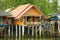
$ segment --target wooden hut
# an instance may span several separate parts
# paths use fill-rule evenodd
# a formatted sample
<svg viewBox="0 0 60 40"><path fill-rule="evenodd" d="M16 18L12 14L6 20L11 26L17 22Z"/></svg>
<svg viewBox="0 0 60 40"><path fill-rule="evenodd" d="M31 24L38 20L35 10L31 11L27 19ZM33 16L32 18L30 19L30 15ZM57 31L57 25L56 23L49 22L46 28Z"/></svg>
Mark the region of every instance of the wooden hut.
<svg viewBox="0 0 60 40"><path fill-rule="evenodd" d="M4 11L1 11L0 14L0 35L4 35L3 34L3 29L4 31L6 26L7 28L9 24L10 25L11 22L10 17L11 15L12 17L12 15ZM0 37L1 37L2 36L0 36Z"/></svg>
<svg viewBox="0 0 60 40"><path fill-rule="evenodd" d="M47 19L47 17L45 15L43 15L43 13L41 13L41 11L38 10L38 9L37 10L35 6L29 4L26 4L26 5L21 5L17 7L14 10L10 11L11 14L12 14L12 17L14 17L16 20L14 20L14 22L13 22L14 24L23 25L23 24L26 25L26 24L23 23L23 18L25 22L29 20L26 20L27 19L27 17L30 17L31 18L31 22L33 18L41 17L40 18ZM35 21L36 19L34 20ZM20 19L18 20L18 19ZM37 20L38 20L38 19ZM20 20L20 21L19 21Z"/></svg>
<svg viewBox="0 0 60 40"><path fill-rule="evenodd" d="M56 13L56 14L51 15L51 17L49 19L50 20L50 24L51 24L51 32L53 33L53 35L55 34L55 35L57 35L57 36L60 35L60 13ZM57 22L57 23L56 22ZM56 23L56 24L55 24ZM57 26L56 26L57 25Z"/></svg>
<svg viewBox="0 0 60 40"><path fill-rule="evenodd" d="M0 27L4 27L4 25L9 25L9 19L11 22L10 17L11 15L12 17L12 15L3 11L1 12L0 13Z"/></svg>
<svg viewBox="0 0 60 40"><path fill-rule="evenodd" d="M10 11L9 14L10 12L13 18L14 16L13 24L22 26L22 33L24 36L24 26L28 26L27 25L29 26L32 25L32 28L33 28L34 25L39 25L40 28L41 23L41 19L42 19L46 20L47 18L42 12L37 9L34 5L27 4L25 5L21 5ZM32 34L33 36L33 31ZM39 29L41 30L41 28ZM16 28L17 28L17 27L16 26ZM40 31L40 32L41 32L42 31ZM33 30L33 29L32 29L32 30Z"/></svg>

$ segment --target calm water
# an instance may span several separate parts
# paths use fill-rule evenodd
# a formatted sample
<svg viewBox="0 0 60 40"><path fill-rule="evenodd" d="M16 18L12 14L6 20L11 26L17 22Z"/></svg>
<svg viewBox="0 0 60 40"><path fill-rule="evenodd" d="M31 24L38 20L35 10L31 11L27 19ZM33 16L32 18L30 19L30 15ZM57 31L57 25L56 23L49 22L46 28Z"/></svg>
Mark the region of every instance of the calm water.
<svg viewBox="0 0 60 40"><path fill-rule="evenodd" d="M0 40L60 40L60 38L0 38Z"/></svg>

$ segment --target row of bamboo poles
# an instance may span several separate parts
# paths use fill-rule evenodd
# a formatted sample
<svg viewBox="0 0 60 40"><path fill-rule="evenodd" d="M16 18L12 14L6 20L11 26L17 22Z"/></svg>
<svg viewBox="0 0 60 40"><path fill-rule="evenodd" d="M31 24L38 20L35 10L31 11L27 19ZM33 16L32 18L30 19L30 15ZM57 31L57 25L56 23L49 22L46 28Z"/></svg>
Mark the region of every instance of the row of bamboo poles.
<svg viewBox="0 0 60 40"><path fill-rule="evenodd" d="M17 25L11 25L7 27L6 27L1 31L0 32L0 37L20 37L18 38L23 37L40 37L44 36L42 37L49 36L53 36L54 34L54 29L51 27L54 27L54 25L50 25L52 26L48 29L44 28L45 29L41 28L41 25L31 25L33 26L27 25L28 26L21 25L23 26ZM58 35L58 34L57 33L57 35Z"/></svg>
<svg viewBox="0 0 60 40"><path fill-rule="evenodd" d="M29 37L30 36L35 37L39 36L40 38L41 33L40 26L26 26L22 25L24 26L16 25L10 25L10 26L3 28L5 29L0 32L0 37L20 37L18 38L23 37Z"/></svg>

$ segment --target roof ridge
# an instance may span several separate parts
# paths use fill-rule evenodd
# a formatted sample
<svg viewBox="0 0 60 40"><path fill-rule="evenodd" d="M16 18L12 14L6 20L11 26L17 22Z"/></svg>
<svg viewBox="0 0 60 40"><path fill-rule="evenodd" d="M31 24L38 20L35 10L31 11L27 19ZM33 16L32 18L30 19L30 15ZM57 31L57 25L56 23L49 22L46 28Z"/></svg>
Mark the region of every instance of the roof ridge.
<svg viewBox="0 0 60 40"><path fill-rule="evenodd" d="M25 4L28 5L22 12L18 15L15 17L18 17L23 11L24 13L24 10L25 10L31 5L29 4Z"/></svg>
<svg viewBox="0 0 60 40"><path fill-rule="evenodd" d="M22 14L20 13L19 15L21 16L22 15L28 11L29 9L33 7L33 5L31 5L21 13L24 13ZM14 18L16 19L20 16L16 17Z"/></svg>

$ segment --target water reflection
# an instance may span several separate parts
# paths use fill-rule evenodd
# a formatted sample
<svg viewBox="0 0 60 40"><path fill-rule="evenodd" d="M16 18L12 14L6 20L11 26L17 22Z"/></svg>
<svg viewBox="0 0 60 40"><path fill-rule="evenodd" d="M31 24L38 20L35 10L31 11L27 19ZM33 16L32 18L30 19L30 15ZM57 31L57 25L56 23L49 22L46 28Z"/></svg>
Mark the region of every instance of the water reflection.
<svg viewBox="0 0 60 40"><path fill-rule="evenodd" d="M55 36L54 40L60 40L60 38L56 38Z"/></svg>
<svg viewBox="0 0 60 40"><path fill-rule="evenodd" d="M0 38L0 40L60 40L60 38Z"/></svg>

